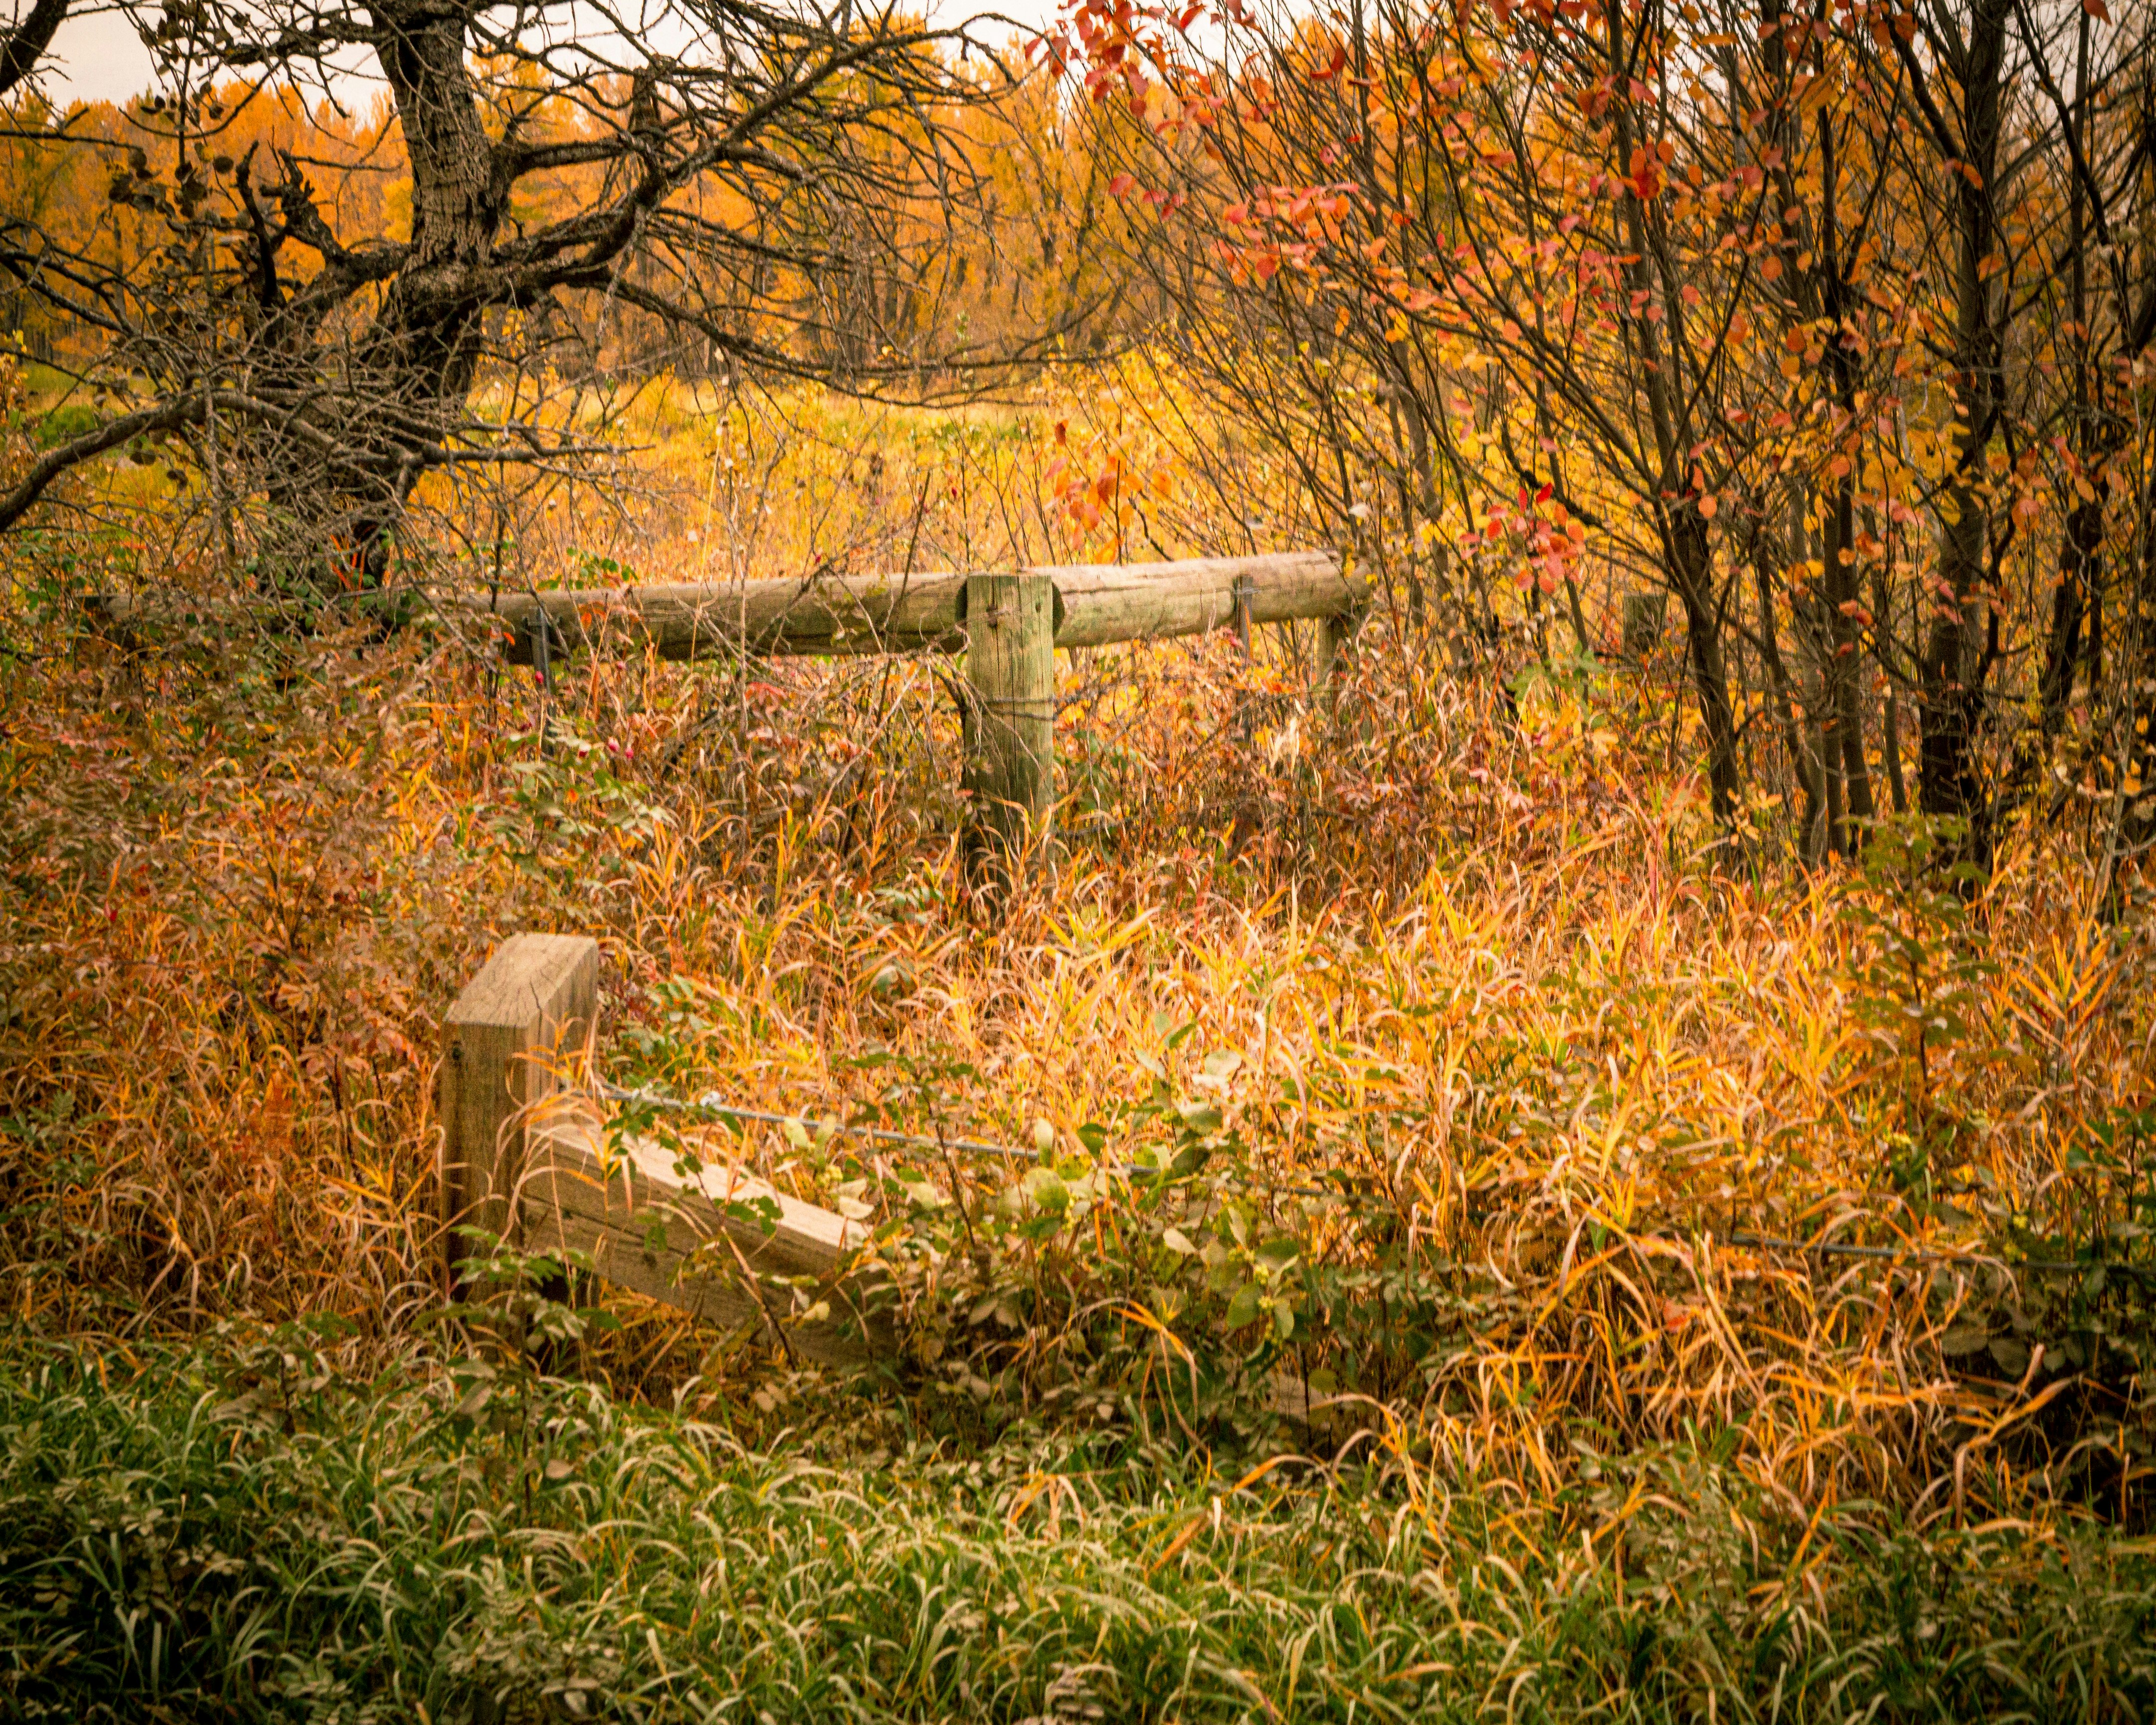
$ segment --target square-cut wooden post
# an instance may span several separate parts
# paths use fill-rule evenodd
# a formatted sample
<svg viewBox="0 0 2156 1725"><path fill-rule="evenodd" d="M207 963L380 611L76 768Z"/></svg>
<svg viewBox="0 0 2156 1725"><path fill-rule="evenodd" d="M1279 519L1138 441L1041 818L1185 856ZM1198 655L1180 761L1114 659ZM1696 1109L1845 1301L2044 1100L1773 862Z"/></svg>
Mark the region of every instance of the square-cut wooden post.
<svg viewBox="0 0 2156 1725"><path fill-rule="evenodd" d="M595 1021L599 948L589 937L523 933L503 942L445 1015L438 1096L444 1133L439 1174L445 1267L454 1292L456 1266L465 1254L464 1242L452 1230L460 1223L478 1224L504 1238L511 1233L511 1201L524 1168L525 1134L519 1112L553 1091L558 1081L547 1057L588 1039Z"/></svg>
<svg viewBox="0 0 2156 1725"><path fill-rule="evenodd" d="M1053 797L1053 732L1055 702L1055 588L1052 578L1034 574L983 574L968 578L965 615L968 670L973 704L964 783L973 797L973 820L1013 849L1023 843L1029 827L1041 829L1048 819Z"/></svg>

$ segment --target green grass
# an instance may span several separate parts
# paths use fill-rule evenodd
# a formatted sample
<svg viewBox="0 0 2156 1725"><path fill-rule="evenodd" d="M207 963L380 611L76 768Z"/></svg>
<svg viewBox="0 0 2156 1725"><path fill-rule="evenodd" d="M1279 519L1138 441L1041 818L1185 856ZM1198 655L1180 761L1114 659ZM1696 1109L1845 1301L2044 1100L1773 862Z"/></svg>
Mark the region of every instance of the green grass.
<svg viewBox="0 0 2156 1725"><path fill-rule="evenodd" d="M1469 1493L1443 1500L1402 1471L1276 1469L1240 1491L1195 1457L1140 1454L1119 1438L1032 1435L971 1454L919 1442L864 1453L860 1432L902 1429L902 1409L835 1407L824 1428L752 1454L712 1425L613 1404L592 1387L409 1363L389 1379L349 1383L304 1346L225 1342L147 1357L126 1377L92 1353L17 1340L0 1344L0 1714L12 1718L759 1719L2147 1718L2156 1707L2156 1561L2097 1529L1914 1534L1850 1512L1815 1527L1765 1520L1708 1456L1672 1452L1598 1469L1561 1512L1507 1521L1500 1502Z"/></svg>

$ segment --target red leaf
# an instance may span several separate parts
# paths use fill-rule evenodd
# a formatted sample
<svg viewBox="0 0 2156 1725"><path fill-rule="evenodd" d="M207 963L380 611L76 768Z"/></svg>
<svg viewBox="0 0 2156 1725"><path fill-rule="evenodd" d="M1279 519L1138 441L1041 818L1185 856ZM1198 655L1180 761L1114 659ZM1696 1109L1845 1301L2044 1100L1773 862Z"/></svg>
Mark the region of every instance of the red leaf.
<svg viewBox="0 0 2156 1725"><path fill-rule="evenodd" d="M2108 23L2111 20L2105 0L2082 0L2082 9L2090 16L2102 22Z"/></svg>
<svg viewBox="0 0 2156 1725"><path fill-rule="evenodd" d="M1136 185L1135 177L1128 172L1122 172L1114 176L1109 183L1108 191L1111 196L1120 198L1127 195Z"/></svg>

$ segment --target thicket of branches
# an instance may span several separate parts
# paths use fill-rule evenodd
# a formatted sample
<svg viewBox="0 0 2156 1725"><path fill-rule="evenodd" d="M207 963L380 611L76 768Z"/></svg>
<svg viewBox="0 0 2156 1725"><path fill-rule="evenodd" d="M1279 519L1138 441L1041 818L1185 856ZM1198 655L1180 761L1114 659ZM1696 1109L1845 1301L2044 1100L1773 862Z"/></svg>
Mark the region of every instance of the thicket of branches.
<svg viewBox="0 0 2156 1725"><path fill-rule="evenodd" d="M1133 347L1206 403L1184 423L1189 460L1228 481L1250 448L1288 458L1306 497L1465 665L1517 628L1547 664L1613 649L1625 594L1668 594L1715 817L1727 834L1779 833L1806 857L1857 850L1866 820L1905 809L1961 822L1974 861L2015 812L2085 821L2107 875L2156 836L2156 436L2148 416L2156 317L2156 26L2091 0L1875 0L1831 6L1348 0L1319 12L1073 5L1024 66L899 15L676 0L654 15L522 12L310 3L263 15L191 3L150 18L161 90L125 110L55 111L18 91L0 254L15 318L110 404L0 495L0 527L22 519L74 465L121 447L172 463L234 546L243 516L292 564L374 587L422 473L578 464L608 442L581 384L662 370L834 381L860 393L961 392L1010 379L1013 362ZM367 116L336 111L331 66L362 50L380 64L386 93ZM19 80L59 16L38 8L0 54ZM1127 475L1071 474L1061 489L1111 502Z"/></svg>
<svg viewBox="0 0 2156 1725"><path fill-rule="evenodd" d="M1350 0L1313 13L1281 6L1215 27L1193 12L1081 5L1050 49L1097 108L1142 232L1132 262L1192 312L1164 329L1177 358L1282 448L1342 526L1472 639L1517 587L1532 619L1558 606L1582 649L1609 646L1614 595L1640 587L1674 596L1716 814L1732 831L1785 796L1804 853L1856 848L1861 823L1891 806L1967 823L1966 853L1981 860L1998 819L2016 807L2092 814L2109 867L2156 831L2148 730L2156 706L2156 432L2149 415L2156 324L2156 40L2147 13L2008 0L1822 4Z"/></svg>
<svg viewBox="0 0 2156 1725"><path fill-rule="evenodd" d="M994 166L965 129L1009 89L1001 65L964 34L884 10L679 0L630 14L601 7L302 3L263 11L189 1L138 20L157 59L157 88L124 110L16 102L11 208L0 220L0 262L18 317L107 410L0 492L0 529L21 520L59 475L116 448L168 460L212 494L228 542L241 511L282 535L305 578L378 588L413 486L429 471L570 464L604 447L603 429L542 400L551 378L678 362L767 378L830 378L863 393L957 388L1033 353L1074 303L1014 305L991 339L970 339L947 301L968 275L953 264L983 212L997 207ZM356 54L379 69L380 92L365 116L346 112ZM1006 181L1024 176L1023 150L1003 152Z"/></svg>

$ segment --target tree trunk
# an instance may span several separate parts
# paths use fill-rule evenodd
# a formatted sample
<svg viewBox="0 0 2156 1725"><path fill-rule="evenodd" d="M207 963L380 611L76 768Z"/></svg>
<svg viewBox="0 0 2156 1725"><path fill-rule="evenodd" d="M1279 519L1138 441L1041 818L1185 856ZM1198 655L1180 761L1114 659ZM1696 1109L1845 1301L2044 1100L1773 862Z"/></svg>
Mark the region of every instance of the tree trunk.
<svg viewBox="0 0 2156 1725"><path fill-rule="evenodd" d="M1743 785L1736 751L1734 716L1728 695L1712 557L1706 522L1695 507L1680 507L1666 522L1665 540L1671 550L1674 583L1685 613L1691 670L1707 737L1711 796L1715 819L1726 834L1734 830Z"/></svg>
<svg viewBox="0 0 2156 1725"><path fill-rule="evenodd" d="M393 0L372 9L382 38L377 53L398 114L411 168L411 251L355 352L353 411L373 461L341 490L354 571L362 587L378 588L386 576L392 531L423 468L413 444L445 435L460 417L475 375L484 313L493 286L486 279L504 203L504 189L494 186L492 147L483 126L479 97L466 66L466 20L463 11L409 0Z"/></svg>
<svg viewBox="0 0 2156 1725"><path fill-rule="evenodd" d="M1669 583L1685 612L1690 667L1707 743L1712 815L1726 835L1735 833L1741 790L1733 714L1728 696L1712 553L1707 520L1691 496L1686 440L1678 424L1678 405L1685 396L1671 346L1662 341L1653 319L1638 318L1634 324L1641 382L1647 398L1660 471L1658 494L1664 500L1656 509ZM1639 196L1625 196L1625 218L1632 258L1625 270L1628 287L1643 300L1656 293L1659 280L1674 279L1662 254L1664 235L1650 223ZM1609 62L1613 82L1621 78L1627 62L1623 7L1611 7L1609 13ZM1616 105L1615 151L1620 162L1630 160L1634 135L1629 105Z"/></svg>
<svg viewBox="0 0 2156 1725"><path fill-rule="evenodd" d="M2100 628L2097 598L2103 565L2103 530L2110 448L2098 437L2092 403L2086 264L2087 214L2083 181L2078 172L2071 173L2069 199L2070 316L2079 351L2076 356L2073 441L2082 481L2091 487L2092 495L2076 501L2066 521L2039 691L2040 719L2037 742L2025 752L2016 778L2026 782L2047 768L2052 746L2063 727L2077 667L2083 652L2085 624ZM2078 159L2081 107L2087 100L2090 18L2085 11L2078 19L2075 108L2062 116L2073 155Z"/></svg>
<svg viewBox="0 0 2156 1725"><path fill-rule="evenodd" d="M2012 0L1973 0L1966 45L1951 44L1960 95L1966 172L1954 172L1958 238L1954 359L1958 417L1955 469L1942 537L1939 569L1941 588L1918 661L1921 740L1918 806L1924 814L1964 819L1969 825L1964 851L1970 860L1988 865L1990 852L1988 811L1976 761L1984 682L1989 669L1979 590L1988 573L1989 521L1977 485L2000 405L1999 344L1986 268L1995 243L1993 204L2001 126L2003 51Z"/></svg>

